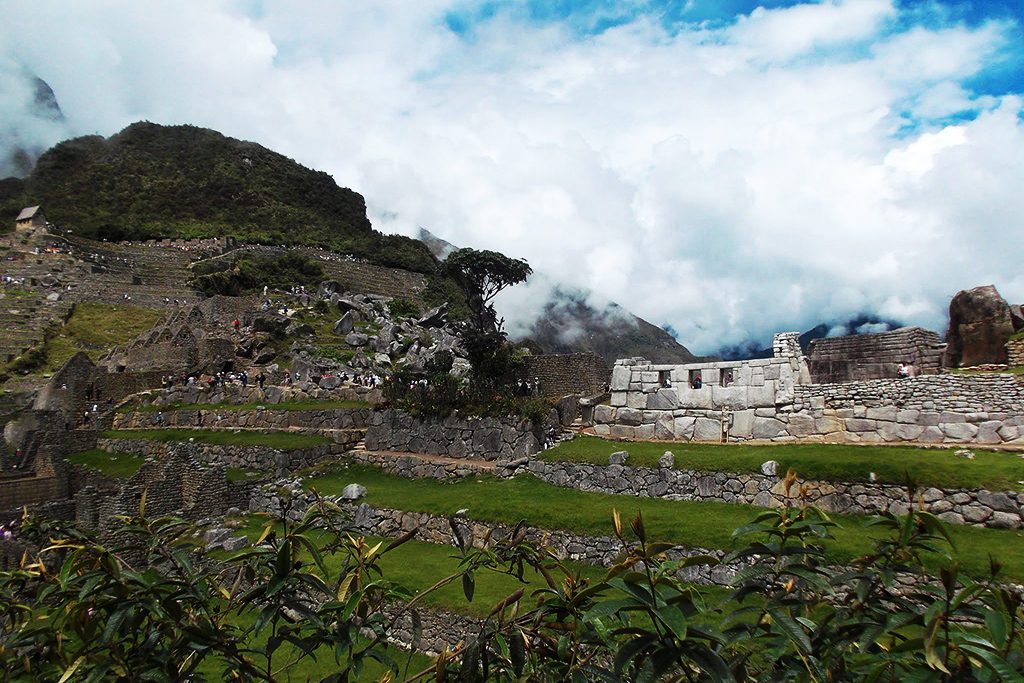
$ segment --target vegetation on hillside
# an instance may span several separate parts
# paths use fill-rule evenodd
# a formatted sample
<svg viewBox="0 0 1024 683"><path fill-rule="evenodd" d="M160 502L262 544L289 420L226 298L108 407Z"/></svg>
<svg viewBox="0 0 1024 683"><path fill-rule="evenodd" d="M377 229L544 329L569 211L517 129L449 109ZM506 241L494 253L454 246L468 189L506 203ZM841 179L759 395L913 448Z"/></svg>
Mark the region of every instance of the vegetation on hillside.
<svg viewBox="0 0 1024 683"><path fill-rule="evenodd" d="M19 194L20 183L7 181L0 189L0 206L16 212L18 205L43 204L49 221L84 237L136 240L169 237L195 238L229 235L244 241L283 245L312 244L381 264L431 274L437 265L427 246L412 238L382 235L371 228L362 196L350 189L338 187L329 174L305 168L293 160L254 143L229 138L215 131L192 126L165 126L139 121L111 137L89 136L64 141L43 154Z"/></svg>
<svg viewBox="0 0 1024 683"><path fill-rule="evenodd" d="M318 498L299 522L268 520L253 547L229 555L204 553L190 524L173 518L146 519L144 496L137 516L123 518L124 530L103 546L68 523L27 520L3 532L3 543L17 542L26 550L20 565L0 573L0 661L9 675L36 680L195 680L203 674L226 680L282 681L315 663L323 683L362 680L367 662L382 663L387 681L829 681L852 680L984 681L1019 680L1024 669L1024 611L1020 595L1001 585L997 563L980 583L963 577L954 562L936 581L899 582L898 576L920 572L923 554L948 552L950 538L940 521L924 512L874 518L884 537L843 573L824 562L821 545L836 524L815 508L791 507L764 511L733 534L739 543L721 562L751 563L735 575L727 600L679 580L680 570L721 563L711 556L672 560L639 514L626 523L616 511L611 524L621 552L604 576L579 571L527 537L520 524L507 537L469 544L452 518L455 563L444 563L434 583L413 589L392 580L384 559L412 540L415 530L388 542L359 536L340 507ZM417 633L419 605L451 586L460 586L467 602L486 599L481 627L418 671L385 643L400 618L408 615ZM519 588L506 595L477 593L478 577L501 572Z"/></svg>

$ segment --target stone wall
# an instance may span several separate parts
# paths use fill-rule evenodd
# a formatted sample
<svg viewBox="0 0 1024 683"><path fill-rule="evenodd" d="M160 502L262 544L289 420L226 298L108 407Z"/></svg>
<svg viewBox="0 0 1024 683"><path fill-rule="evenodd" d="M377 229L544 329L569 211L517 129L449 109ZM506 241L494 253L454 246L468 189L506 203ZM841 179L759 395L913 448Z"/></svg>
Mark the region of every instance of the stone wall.
<svg viewBox="0 0 1024 683"><path fill-rule="evenodd" d="M1008 364L1011 366L1024 366L1024 339L1016 339L1008 342L1007 341L1006 348L1008 359Z"/></svg>
<svg viewBox="0 0 1024 683"><path fill-rule="evenodd" d="M0 511L9 511L16 510L24 506L33 506L37 504L58 500L65 497L60 479L56 476L40 476L31 475L24 477L7 477L0 479Z"/></svg>
<svg viewBox="0 0 1024 683"><path fill-rule="evenodd" d="M325 460L338 458L354 446L359 439L354 434L354 440L347 443L334 443L287 451L256 445L233 445L229 446L197 443L189 444L192 456L206 464L215 464L284 476L314 465ZM162 460L169 453L181 448L182 444L169 444L139 439L99 439L97 446L106 451L126 453Z"/></svg>
<svg viewBox="0 0 1024 683"><path fill-rule="evenodd" d="M154 391L137 397L139 404L162 407L175 405L257 404L274 405L285 402L314 400L321 401L363 401L369 403L378 403L381 396L380 390L358 385L344 386L328 390L306 380L285 386L267 384L262 391L251 379L249 385L245 387L238 383L222 385L212 388L205 384L195 383L191 385L179 384L171 388Z"/></svg>
<svg viewBox="0 0 1024 683"><path fill-rule="evenodd" d="M527 464L528 471L540 479L557 486L604 493L694 501L745 504L763 507L781 507L786 505L787 498L782 476L751 473L704 472L663 467L635 467L617 464L605 466L580 463L548 462L536 460ZM1016 530L1024 525L1024 493L990 491L979 489L949 489L927 488L920 494L925 509L950 523ZM798 480L794 491L805 489L808 503L830 512L853 514L871 514L887 511L904 515L910 507L905 487L888 484L857 482L833 482Z"/></svg>
<svg viewBox="0 0 1024 683"><path fill-rule="evenodd" d="M223 516L236 498L227 479L225 464L209 464L200 459L194 444L180 444L168 449L160 460L148 460L116 493L106 494L92 487L87 487L75 494L76 518L86 526L105 532L116 529L116 515L137 515L142 494L146 492L146 515L151 518L172 514L191 520L216 516Z"/></svg>
<svg viewBox="0 0 1024 683"><path fill-rule="evenodd" d="M917 327L908 327L882 333L833 337L811 340L808 352L808 365L812 381L819 384L889 378L896 377L900 363L911 364L916 375L937 374L941 371L942 357L945 345L937 333Z"/></svg>
<svg viewBox="0 0 1024 683"><path fill-rule="evenodd" d="M372 408L347 408L323 410L275 410L270 407L265 409L244 410L220 409L170 409L163 411L146 411L119 413L114 416L113 429L130 429L178 426L227 429L232 428L282 430L330 430L367 428L373 413Z"/></svg>
<svg viewBox="0 0 1024 683"><path fill-rule="evenodd" d="M416 539L439 544L456 545L449 517L421 512L413 512L340 501L335 497L329 499L341 503L352 512L354 525L359 532L368 535L393 537L412 529L420 529ZM622 549L620 542L613 537L587 536L565 531L526 527L526 539L548 546L558 557L599 566L610 566ZM280 516L284 510L275 491L284 487L290 491L288 514L289 519L300 520L315 498L295 481L283 481L258 487L250 500L249 510ZM456 515L454 520L464 541L475 546L482 545L485 538L496 539L507 538L513 533L515 525L484 522ZM702 566L685 568L677 574L681 579L692 582L727 585L742 564L712 567ZM725 551L695 547L678 547L667 552L670 559L707 555L720 559L725 556Z"/></svg>
<svg viewBox="0 0 1024 683"><path fill-rule="evenodd" d="M541 393L545 396L564 396L572 394L592 395L602 392L609 381L611 372L603 358L593 353L579 353L575 354L563 354L537 355L529 357L529 364L526 374L531 379L539 379Z"/></svg>
<svg viewBox="0 0 1024 683"><path fill-rule="evenodd" d="M535 426L529 420L513 418L483 418L452 416L443 419L417 418L398 410L388 410L374 413L366 435L366 449L372 451L392 451L435 454L456 458L480 459L490 461L511 460L530 456L540 451L550 431L560 429L556 411L547 425Z"/></svg>
<svg viewBox="0 0 1024 683"><path fill-rule="evenodd" d="M645 391L644 387L627 392L627 403L646 405L646 409L612 405L595 407L595 432L600 436L636 439L719 441L769 440L783 442L799 440L866 443L897 442L943 444L1024 445L1024 386L1012 374L958 375L954 374L822 385L799 384L774 392L774 401L735 409L721 403L717 409L697 405L694 399L674 406L668 390Z"/></svg>

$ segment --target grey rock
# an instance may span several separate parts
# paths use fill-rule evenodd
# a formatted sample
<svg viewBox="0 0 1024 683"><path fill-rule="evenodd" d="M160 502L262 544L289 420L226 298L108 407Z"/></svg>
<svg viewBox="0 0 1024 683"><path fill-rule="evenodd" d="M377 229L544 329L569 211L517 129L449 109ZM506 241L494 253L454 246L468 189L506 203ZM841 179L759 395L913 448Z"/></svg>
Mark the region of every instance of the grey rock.
<svg viewBox="0 0 1024 683"><path fill-rule="evenodd" d="M354 482L344 487L340 496L342 500L357 500L365 496L368 490L363 486Z"/></svg>
<svg viewBox="0 0 1024 683"><path fill-rule="evenodd" d="M225 551L234 552L250 546L251 542L249 539L243 536L232 537L223 541L222 545Z"/></svg>
<svg viewBox="0 0 1024 683"><path fill-rule="evenodd" d="M355 318L355 314L353 310L349 310L336 322L333 328L334 333L340 335L346 335L350 333L354 330Z"/></svg>
<svg viewBox="0 0 1024 683"><path fill-rule="evenodd" d="M611 454L608 461L609 465L625 465L628 458L628 451L619 451Z"/></svg>
<svg viewBox="0 0 1024 683"><path fill-rule="evenodd" d="M763 475L770 476L777 476L779 464L776 460L770 460L765 462L761 466L761 471Z"/></svg>
<svg viewBox="0 0 1024 683"><path fill-rule="evenodd" d="M346 336L345 341L349 346L358 347L364 346L369 342L369 337L365 334L353 332Z"/></svg>
<svg viewBox="0 0 1024 683"><path fill-rule="evenodd" d="M666 451L659 459L659 467L667 469L672 469L674 466L675 458L674 454L670 451Z"/></svg>

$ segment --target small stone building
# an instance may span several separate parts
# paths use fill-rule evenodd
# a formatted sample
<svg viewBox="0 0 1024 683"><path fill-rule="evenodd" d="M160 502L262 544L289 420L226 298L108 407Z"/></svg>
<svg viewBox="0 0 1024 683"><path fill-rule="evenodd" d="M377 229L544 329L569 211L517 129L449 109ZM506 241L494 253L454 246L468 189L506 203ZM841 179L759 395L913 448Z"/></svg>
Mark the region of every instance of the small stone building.
<svg viewBox="0 0 1024 683"><path fill-rule="evenodd" d="M39 205L23 208L16 219L16 231L21 231L45 229L47 223L45 215Z"/></svg>

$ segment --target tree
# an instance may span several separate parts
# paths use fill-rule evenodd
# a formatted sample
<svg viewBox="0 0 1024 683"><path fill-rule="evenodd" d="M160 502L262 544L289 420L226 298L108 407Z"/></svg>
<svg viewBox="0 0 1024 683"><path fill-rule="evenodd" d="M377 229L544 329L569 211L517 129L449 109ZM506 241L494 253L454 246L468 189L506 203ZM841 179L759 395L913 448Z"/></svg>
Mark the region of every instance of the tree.
<svg viewBox="0 0 1024 683"><path fill-rule="evenodd" d="M499 332L501 327L494 309L492 301L499 292L508 287L525 281L533 271L525 260L515 259L493 251L462 248L451 253L443 263L444 271L455 279L465 293L471 312L471 319L477 330L484 333Z"/></svg>

